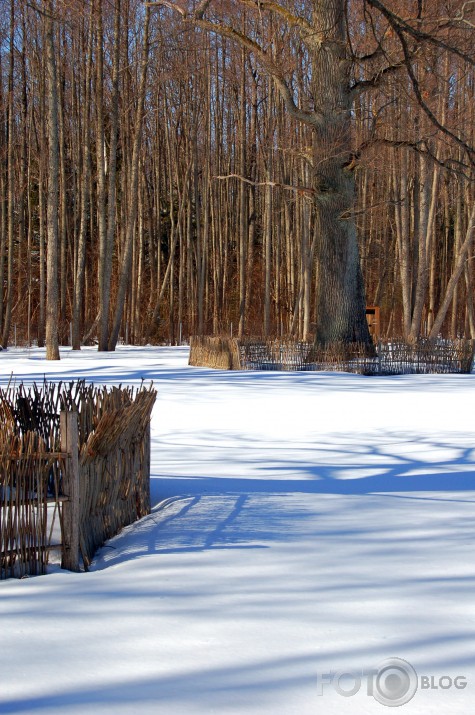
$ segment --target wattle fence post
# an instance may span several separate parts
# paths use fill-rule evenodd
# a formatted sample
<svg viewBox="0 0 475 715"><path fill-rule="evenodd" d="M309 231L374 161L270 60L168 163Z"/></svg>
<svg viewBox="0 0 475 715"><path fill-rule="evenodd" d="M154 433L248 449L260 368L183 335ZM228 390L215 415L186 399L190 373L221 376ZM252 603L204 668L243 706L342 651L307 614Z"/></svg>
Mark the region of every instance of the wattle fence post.
<svg viewBox="0 0 475 715"><path fill-rule="evenodd" d="M63 502L62 560L61 568L76 572L80 571L79 564L79 520L80 516L79 503L79 462L78 447L79 443L78 426L78 417L77 412L61 411L60 416L60 426L61 452L68 454L63 459L64 468L62 480L62 492L68 499Z"/></svg>

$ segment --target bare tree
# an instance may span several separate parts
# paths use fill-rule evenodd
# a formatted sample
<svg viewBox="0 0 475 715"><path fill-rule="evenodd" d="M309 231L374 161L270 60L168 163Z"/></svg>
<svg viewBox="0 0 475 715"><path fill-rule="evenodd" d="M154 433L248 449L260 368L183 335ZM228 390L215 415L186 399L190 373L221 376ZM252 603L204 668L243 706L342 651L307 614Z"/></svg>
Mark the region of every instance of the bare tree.
<svg viewBox="0 0 475 715"><path fill-rule="evenodd" d="M46 309L46 359L51 360L59 360L58 322L59 312L58 277L58 242L59 230L58 219L59 197L59 146L58 123L58 94L54 31L54 0L44 0L44 13L47 79L48 102L48 184L47 207L47 232L48 236L47 253L47 286Z"/></svg>
<svg viewBox="0 0 475 715"><path fill-rule="evenodd" d="M15 124L14 101L14 65L15 49L14 45L15 25L15 13L13 0L11 0L10 7L10 58L8 78L8 123L7 194L8 216L8 247L7 292L5 307L5 314L3 326L2 343L3 349L8 347L12 310L13 295L14 289L13 280L14 258L14 218L15 210L14 177L15 168L14 166Z"/></svg>

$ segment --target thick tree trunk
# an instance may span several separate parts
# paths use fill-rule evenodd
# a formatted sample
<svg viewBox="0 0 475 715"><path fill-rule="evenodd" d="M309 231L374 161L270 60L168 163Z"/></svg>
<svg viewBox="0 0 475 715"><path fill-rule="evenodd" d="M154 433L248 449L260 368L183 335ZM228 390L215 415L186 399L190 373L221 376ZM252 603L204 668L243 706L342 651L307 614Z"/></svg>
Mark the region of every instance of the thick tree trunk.
<svg viewBox="0 0 475 715"><path fill-rule="evenodd" d="M355 199L355 183L352 171L348 169L351 148L350 125L351 101L349 79L349 62L343 0L321 0L314 3L313 22L316 37L321 38L312 53L312 66L315 108L319 119L314 130L314 149L313 156L315 193L317 286L316 342L324 344L334 341L372 343L365 315L365 298L353 210Z"/></svg>
<svg viewBox="0 0 475 715"><path fill-rule="evenodd" d="M239 204L240 208L239 227L239 320L238 333L239 337L243 336L245 328L246 308L246 263L247 255L249 222L248 217L248 188L245 182L241 180L239 190ZM240 111L239 159L240 169L242 176L246 176L247 171L246 160L246 142L247 135L246 116L247 112L246 97L246 83L245 76L246 54L242 49L241 58L241 66Z"/></svg>

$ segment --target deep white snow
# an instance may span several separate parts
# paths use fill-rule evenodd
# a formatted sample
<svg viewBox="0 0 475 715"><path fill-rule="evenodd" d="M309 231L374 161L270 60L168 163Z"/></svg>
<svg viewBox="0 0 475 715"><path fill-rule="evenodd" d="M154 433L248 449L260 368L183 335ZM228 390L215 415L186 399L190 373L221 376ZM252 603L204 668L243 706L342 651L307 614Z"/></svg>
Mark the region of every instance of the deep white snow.
<svg viewBox="0 0 475 715"><path fill-rule="evenodd" d="M419 690L400 711L406 715L461 714L471 712L475 689L475 450L473 415L475 375L372 378L344 374L223 372L187 367L187 348L121 348L115 353L101 355L91 348L75 353L64 349L60 363L45 362L43 350L0 352L1 381L4 385L12 372L17 380L85 378L102 384L133 383L153 379L159 391L152 424L152 475L153 513L112 540L97 555L92 573L73 574L56 570L44 577L0 582L0 713L63 715L202 715L206 713L264 715L367 715L391 712L366 692L376 676L362 676L360 691L348 698L337 693L328 672L371 670L390 657L405 659L417 670ZM356 682L353 676L341 676L340 687L349 691Z"/></svg>

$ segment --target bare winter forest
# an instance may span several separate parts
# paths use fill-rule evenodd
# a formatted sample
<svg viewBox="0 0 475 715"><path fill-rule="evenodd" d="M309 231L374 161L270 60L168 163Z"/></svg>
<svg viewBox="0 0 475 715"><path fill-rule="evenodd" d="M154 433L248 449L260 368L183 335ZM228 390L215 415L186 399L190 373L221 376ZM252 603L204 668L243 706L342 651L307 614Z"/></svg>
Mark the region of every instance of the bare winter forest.
<svg viewBox="0 0 475 715"><path fill-rule="evenodd" d="M4 348L14 341L46 344L48 358L58 358L58 344L97 342L101 350L114 349L119 338L132 343L175 341L194 333L314 337L319 341L370 341L364 314L365 305L381 306L382 333L412 339L427 336L475 337L473 233L475 226L475 2L468 0L209 0L145 3L133 0L1 0L0 15L0 336Z"/></svg>

